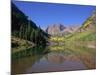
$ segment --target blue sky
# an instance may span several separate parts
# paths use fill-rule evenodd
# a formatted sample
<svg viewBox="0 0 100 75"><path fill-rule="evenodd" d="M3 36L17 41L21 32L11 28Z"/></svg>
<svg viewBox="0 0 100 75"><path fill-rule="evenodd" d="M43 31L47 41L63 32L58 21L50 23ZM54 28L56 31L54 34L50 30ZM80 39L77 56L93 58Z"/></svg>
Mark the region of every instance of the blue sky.
<svg viewBox="0 0 100 75"><path fill-rule="evenodd" d="M17 1L13 1L13 2L21 11L25 13L25 15L29 16L31 20L35 22L37 25L38 27L39 25L42 29L46 29L48 25L59 24L59 23L65 25L65 26L76 25L82 25L83 22L91 15L92 15L93 11L97 9L96 8L95 6L79 5L65 4L46 3L34 2L29 2Z"/></svg>

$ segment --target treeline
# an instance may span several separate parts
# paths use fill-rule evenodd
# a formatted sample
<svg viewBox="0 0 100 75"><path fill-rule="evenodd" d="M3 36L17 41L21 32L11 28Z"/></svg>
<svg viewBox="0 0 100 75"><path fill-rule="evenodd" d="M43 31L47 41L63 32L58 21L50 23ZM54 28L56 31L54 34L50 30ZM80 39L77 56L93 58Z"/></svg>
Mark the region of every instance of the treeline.
<svg viewBox="0 0 100 75"><path fill-rule="evenodd" d="M37 27L35 23L30 20L29 20L27 16L24 16L26 15L22 12L12 3L12 7L11 5L12 9L11 12L12 12L11 16L12 22L11 26L12 28L11 27L12 35L12 36L19 37L19 38L27 40L33 42L37 45L46 45L48 37L48 34L43 31L40 27Z"/></svg>

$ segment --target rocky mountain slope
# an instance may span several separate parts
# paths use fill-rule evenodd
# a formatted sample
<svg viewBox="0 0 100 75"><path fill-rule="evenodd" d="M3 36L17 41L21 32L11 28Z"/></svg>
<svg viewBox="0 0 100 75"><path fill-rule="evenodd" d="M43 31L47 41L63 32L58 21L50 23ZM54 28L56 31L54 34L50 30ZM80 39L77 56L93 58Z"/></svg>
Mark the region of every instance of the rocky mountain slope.
<svg viewBox="0 0 100 75"><path fill-rule="evenodd" d="M53 24L55 25L51 25L47 27L46 32L51 35L57 35L61 33L66 27L64 25L60 24Z"/></svg>
<svg viewBox="0 0 100 75"><path fill-rule="evenodd" d="M65 35L79 32L90 31L88 30L93 31L95 31L96 27L96 12L94 11L92 15L88 18L86 20L81 26L79 25L74 25L67 27L61 24L56 24L48 26L46 30L47 33L53 36L58 36L62 35L60 36Z"/></svg>
<svg viewBox="0 0 100 75"><path fill-rule="evenodd" d="M47 27L46 32L51 35L63 35L72 33L76 31L80 26L77 25L73 26L67 27L61 24L53 24L55 25L51 25Z"/></svg>
<svg viewBox="0 0 100 75"><path fill-rule="evenodd" d="M88 18L87 19L80 28L81 33L83 31L91 30L95 30L96 28L96 12L94 11L92 15Z"/></svg>
<svg viewBox="0 0 100 75"><path fill-rule="evenodd" d="M78 40L79 42L79 40L83 41L81 40L88 41L95 41L96 39L96 12L94 11L92 15L88 18L78 30L69 36L68 35L67 40Z"/></svg>

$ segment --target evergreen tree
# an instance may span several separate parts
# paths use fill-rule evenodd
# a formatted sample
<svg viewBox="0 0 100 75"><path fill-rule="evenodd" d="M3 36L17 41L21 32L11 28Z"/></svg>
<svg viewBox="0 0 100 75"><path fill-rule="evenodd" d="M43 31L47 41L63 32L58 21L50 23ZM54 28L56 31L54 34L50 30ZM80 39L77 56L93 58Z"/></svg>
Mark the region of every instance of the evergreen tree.
<svg viewBox="0 0 100 75"><path fill-rule="evenodd" d="M19 37L22 38L23 38L23 25L20 26Z"/></svg>
<svg viewBox="0 0 100 75"><path fill-rule="evenodd" d="M34 29L33 29L30 36L30 40L33 42L35 36L34 35Z"/></svg>

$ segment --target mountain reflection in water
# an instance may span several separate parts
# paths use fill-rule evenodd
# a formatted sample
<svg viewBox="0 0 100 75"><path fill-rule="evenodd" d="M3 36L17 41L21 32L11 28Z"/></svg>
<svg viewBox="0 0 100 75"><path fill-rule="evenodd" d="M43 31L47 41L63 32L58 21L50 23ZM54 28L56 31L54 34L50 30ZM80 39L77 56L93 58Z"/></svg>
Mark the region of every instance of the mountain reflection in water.
<svg viewBox="0 0 100 75"><path fill-rule="evenodd" d="M65 50L65 47L63 46L51 46L50 48L50 46L45 49L49 49L51 52L43 54L38 54L38 52L34 53L34 54L27 57L17 59L12 61L12 73L16 74L23 73L30 73L43 72L58 71L64 71L75 70L86 69L86 67L78 57L69 50Z"/></svg>

